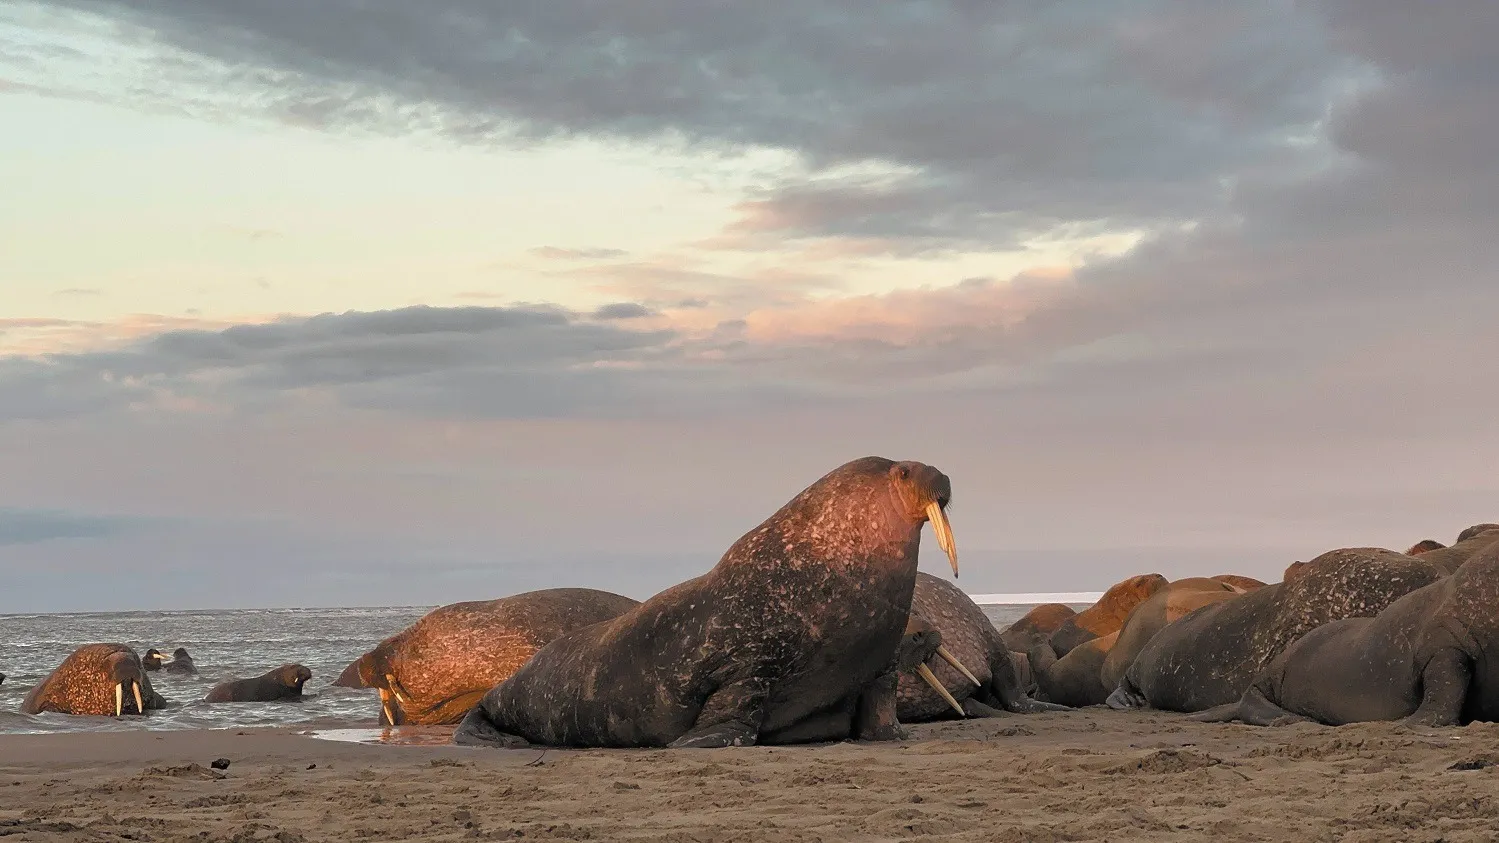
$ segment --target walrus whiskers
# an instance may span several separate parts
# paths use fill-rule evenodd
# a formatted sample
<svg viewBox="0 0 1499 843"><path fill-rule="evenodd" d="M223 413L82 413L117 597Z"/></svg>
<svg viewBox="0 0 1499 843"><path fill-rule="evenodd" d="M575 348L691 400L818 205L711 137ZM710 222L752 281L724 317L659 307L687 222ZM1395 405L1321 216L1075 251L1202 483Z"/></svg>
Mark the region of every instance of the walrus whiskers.
<svg viewBox="0 0 1499 843"><path fill-rule="evenodd" d="M954 578L958 577L959 569L956 549L951 527L944 510L939 502L933 501L928 503L925 510L928 518L932 525L939 546L949 558Z"/></svg>
<svg viewBox="0 0 1499 843"><path fill-rule="evenodd" d="M962 707L937 678L925 663L921 663L916 666L916 672L925 681L962 717L966 717L966 712Z"/></svg>
<svg viewBox="0 0 1499 843"><path fill-rule="evenodd" d="M945 646L939 646L935 649L937 654L966 677L970 681L977 686L983 685Z"/></svg>

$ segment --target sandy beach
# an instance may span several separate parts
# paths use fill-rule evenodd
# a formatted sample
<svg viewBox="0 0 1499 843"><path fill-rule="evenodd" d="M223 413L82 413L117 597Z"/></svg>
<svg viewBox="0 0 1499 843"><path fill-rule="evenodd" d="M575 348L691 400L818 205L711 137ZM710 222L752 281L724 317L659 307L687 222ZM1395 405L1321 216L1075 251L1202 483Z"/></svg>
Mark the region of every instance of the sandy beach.
<svg viewBox="0 0 1499 843"><path fill-rule="evenodd" d="M942 840L1041 843L1048 841L1488 841L1499 823L1499 765L1499 726L1487 724L1452 730L1416 730L1385 723L1333 728L1306 724L1274 729L1190 722L1178 715L1096 710L912 726L909 742L693 751L504 751L435 745L375 745L318 739L284 728L211 731L84 733L0 736L0 837L20 841L104 840L175 841L463 840L838 841ZM442 741L443 733L429 730L410 739L420 744ZM218 757L232 762L222 773L210 768Z"/></svg>

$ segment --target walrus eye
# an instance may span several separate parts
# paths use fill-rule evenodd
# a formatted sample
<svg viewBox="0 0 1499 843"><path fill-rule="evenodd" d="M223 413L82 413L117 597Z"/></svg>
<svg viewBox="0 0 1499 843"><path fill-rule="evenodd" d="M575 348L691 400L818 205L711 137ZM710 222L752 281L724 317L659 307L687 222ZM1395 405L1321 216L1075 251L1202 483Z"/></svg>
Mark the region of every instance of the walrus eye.
<svg viewBox="0 0 1499 843"><path fill-rule="evenodd" d="M897 467L897 477L901 480L908 480L910 472L908 466L901 465Z"/></svg>

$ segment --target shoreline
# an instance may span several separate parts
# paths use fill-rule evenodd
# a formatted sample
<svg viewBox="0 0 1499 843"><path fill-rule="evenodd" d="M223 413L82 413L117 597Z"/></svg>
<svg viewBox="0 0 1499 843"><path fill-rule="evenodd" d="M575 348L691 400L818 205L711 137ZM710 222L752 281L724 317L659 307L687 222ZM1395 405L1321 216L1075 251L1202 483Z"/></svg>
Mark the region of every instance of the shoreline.
<svg viewBox="0 0 1499 843"><path fill-rule="evenodd" d="M88 839L182 840L477 839L729 841L812 841L937 839L962 841L1223 840L1489 840L1499 812L1499 726L1484 723L1456 729L1412 729L1387 722L1338 727L1303 724L1274 728L1194 723L1181 714L1097 709L913 725L909 741L709 750L501 750L443 745L376 745L311 737L300 727L0 736L0 832L23 840ZM218 757L232 762L221 774L209 766Z"/></svg>

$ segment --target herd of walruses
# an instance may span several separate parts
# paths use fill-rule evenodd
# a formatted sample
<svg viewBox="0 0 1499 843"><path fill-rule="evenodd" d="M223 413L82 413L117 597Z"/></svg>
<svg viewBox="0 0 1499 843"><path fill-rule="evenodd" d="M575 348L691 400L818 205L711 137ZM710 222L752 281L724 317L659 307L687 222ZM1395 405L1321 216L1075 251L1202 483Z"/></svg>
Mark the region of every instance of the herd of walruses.
<svg viewBox="0 0 1499 843"><path fill-rule="evenodd" d="M1499 643L1499 523L1463 529L1451 547L1427 538L1402 553L1376 548L1342 548L1290 566L1274 584L1232 574L1171 580L1154 573L1128 578L1080 613L1058 603L1039 606L1001 632L953 583L916 570L921 528L929 522L956 578L959 560L946 512L952 493L949 477L929 465L867 456L839 467L812 484L732 545L711 570L642 601L588 588L555 588L437 608L353 661L333 685L377 691L380 725L457 724L453 741L466 746L714 747L901 738L903 723L1104 706L1192 712L1196 719L1268 725L1304 720L1333 724L1390 719L1433 727L1499 719L1499 661L1486 658ZM170 661L153 649L143 658L121 644L83 646L27 695L21 711L124 716L163 707L146 674L192 660L180 648ZM214 687L208 701L297 699L312 672L295 664Z"/></svg>

